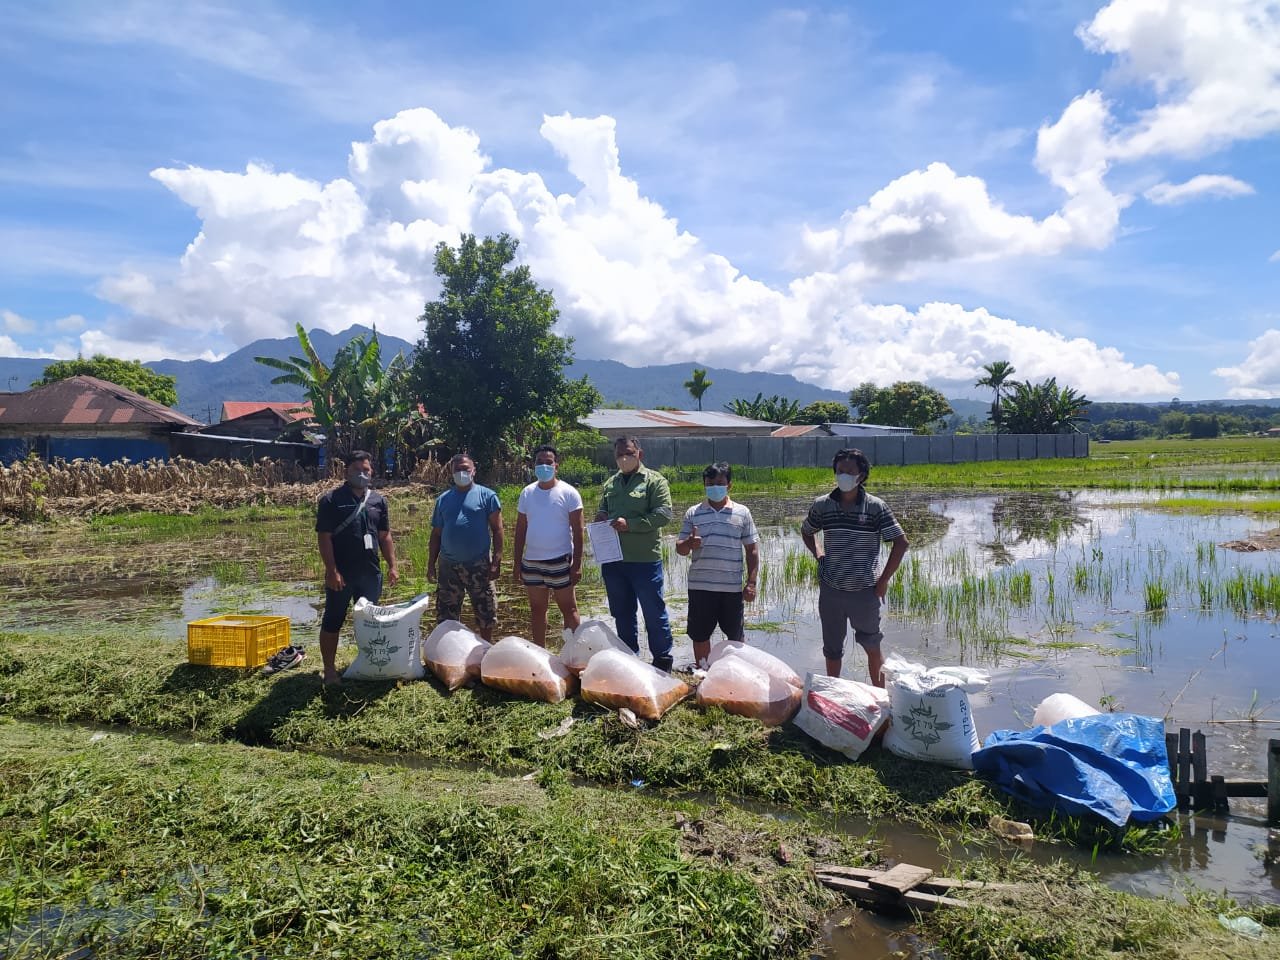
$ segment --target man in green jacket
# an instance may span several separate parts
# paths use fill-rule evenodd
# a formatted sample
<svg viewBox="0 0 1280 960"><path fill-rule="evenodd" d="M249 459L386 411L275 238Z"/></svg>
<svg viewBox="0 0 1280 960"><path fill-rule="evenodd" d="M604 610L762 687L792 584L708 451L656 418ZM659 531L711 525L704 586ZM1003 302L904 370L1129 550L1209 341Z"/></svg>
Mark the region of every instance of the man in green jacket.
<svg viewBox="0 0 1280 960"><path fill-rule="evenodd" d="M604 483L596 520L609 522L619 535L623 559L600 565L610 611L615 620L619 637L635 652L639 652L637 616L637 602L644 617L649 647L655 667L668 672L672 668L673 640L663 593L664 582L660 546L661 528L671 522L673 514L669 484L660 473L643 466L641 445L636 437L622 437L615 440L614 449L618 471Z"/></svg>

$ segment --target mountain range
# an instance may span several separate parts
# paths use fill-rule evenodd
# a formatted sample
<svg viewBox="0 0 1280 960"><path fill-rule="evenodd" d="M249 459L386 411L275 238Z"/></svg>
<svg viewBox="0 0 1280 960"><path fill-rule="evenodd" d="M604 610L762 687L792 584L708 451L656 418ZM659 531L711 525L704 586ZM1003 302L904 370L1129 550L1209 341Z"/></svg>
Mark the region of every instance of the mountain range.
<svg viewBox="0 0 1280 960"><path fill-rule="evenodd" d="M300 352L295 338L259 339L216 361L161 360L145 364L148 368L177 378L178 410L204 422L216 422L223 400L293 401L303 399L298 387L271 384L278 372L254 361L258 355L286 359ZM632 367L613 360L579 359L567 371L571 378L588 377L610 404L641 408L670 407L689 410L694 404L683 385L698 362ZM731 399L778 395L799 401L802 406L818 400L847 401L848 393L802 381L790 375L755 371L743 372L706 365L711 386L702 399L706 410L721 410ZM46 359L0 358L0 391L26 390L51 361ZM315 329L309 335L318 354L327 362L353 337L372 333L366 326L355 325L337 334ZM949 401L959 416L986 416L989 401L953 398ZM384 358L390 359L398 350L410 355L415 345L391 335L379 334ZM1253 403L1280 404L1280 400Z"/></svg>

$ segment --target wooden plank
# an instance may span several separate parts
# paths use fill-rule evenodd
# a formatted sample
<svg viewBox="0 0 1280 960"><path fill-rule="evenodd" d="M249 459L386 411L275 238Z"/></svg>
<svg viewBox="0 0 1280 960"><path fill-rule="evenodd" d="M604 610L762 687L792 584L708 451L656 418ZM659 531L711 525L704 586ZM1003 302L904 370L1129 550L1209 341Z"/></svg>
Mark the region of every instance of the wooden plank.
<svg viewBox="0 0 1280 960"><path fill-rule="evenodd" d="M1177 735L1173 733L1166 733L1165 738L1167 756L1171 780L1173 784L1175 795L1180 795L1180 790L1178 782L1178 769L1177 760L1178 752Z"/></svg>
<svg viewBox="0 0 1280 960"><path fill-rule="evenodd" d="M901 911L908 908L921 912L929 912L940 907L969 907L969 902L955 898L924 893L918 890L911 890L901 895L890 891L873 888L868 882L856 879L819 874L818 879L824 886L844 893L861 903L875 908Z"/></svg>
<svg viewBox="0 0 1280 960"><path fill-rule="evenodd" d="M1198 730L1192 735L1192 761L1194 785L1193 794L1195 808L1201 810L1208 809L1210 802L1210 788L1207 771L1206 739L1202 732Z"/></svg>
<svg viewBox="0 0 1280 960"><path fill-rule="evenodd" d="M1214 775L1211 779L1211 796L1213 809L1218 812L1225 812L1229 810L1228 795L1226 789L1225 779L1220 775Z"/></svg>
<svg viewBox="0 0 1280 960"><path fill-rule="evenodd" d="M953 890L990 890L1013 891L1026 889L1027 883L1003 883L973 880L963 880L941 877L933 877L921 883L917 889L922 892L935 893L943 893ZM827 877L862 880L866 881L882 872L865 868L854 868L835 865L820 865L814 868L817 879L821 882Z"/></svg>
<svg viewBox="0 0 1280 960"><path fill-rule="evenodd" d="M1189 805L1192 797L1191 762L1191 740L1189 728L1180 728L1178 735L1178 782L1180 786L1178 796L1182 805Z"/></svg>
<svg viewBox="0 0 1280 960"><path fill-rule="evenodd" d="M933 876L933 870L908 864L901 863L894 866L884 873L868 880L869 884L874 888L890 892L902 894L916 887L921 883Z"/></svg>
<svg viewBox="0 0 1280 960"><path fill-rule="evenodd" d="M1269 740L1268 758L1268 822L1272 825L1280 825L1280 739Z"/></svg>
<svg viewBox="0 0 1280 960"><path fill-rule="evenodd" d="M1268 783L1258 782L1226 781L1224 784L1226 796L1234 797L1268 798Z"/></svg>

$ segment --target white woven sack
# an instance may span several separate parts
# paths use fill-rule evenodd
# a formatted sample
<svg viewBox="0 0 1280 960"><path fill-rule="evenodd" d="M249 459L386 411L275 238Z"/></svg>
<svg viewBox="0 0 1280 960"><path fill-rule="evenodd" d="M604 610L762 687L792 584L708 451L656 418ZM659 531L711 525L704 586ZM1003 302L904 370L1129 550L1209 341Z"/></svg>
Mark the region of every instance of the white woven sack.
<svg viewBox="0 0 1280 960"><path fill-rule="evenodd" d="M988 676L984 671L952 667L930 669L897 657L889 657L884 667L893 720L885 739L885 747L896 755L963 769L972 769L972 755L981 745L972 716L967 690L979 689L987 684Z"/></svg>
<svg viewBox="0 0 1280 960"><path fill-rule="evenodd" d="M423 659L434 674L450 690L456 690L471 680L479 680L481 676L481 664L484 656L491 645L455 619L440 622L423 643Z"/></svg>
<svg viewBox="0 0 1280 960"><path fill-rule="evenodd" d="M361 597L353 607L355 643L358 649L357 659L343 672L344 679L422 679L425 675L420 649L420 621L430 599L426 593L404 603L387 606L376 605Z"/></svg>
<svg viewBox="0 0 1280 960"><path fill-rule="evenodd" d="M560 658L571 672L579 675L586 667L591 657L602 650L611 649L630 655L635 655L620 639L609 624L600 620L593 619L581 622L570 639L566 640L560 653Z"/></svg>
<svg viewBox="0 0 1280 960"><path fill-rule="evenodd" d="M885 690L860 682L810 673L806 677L799 711L794 720L796 726L819 742L853 760L858 759L889 718L890 702Z"/></svg>

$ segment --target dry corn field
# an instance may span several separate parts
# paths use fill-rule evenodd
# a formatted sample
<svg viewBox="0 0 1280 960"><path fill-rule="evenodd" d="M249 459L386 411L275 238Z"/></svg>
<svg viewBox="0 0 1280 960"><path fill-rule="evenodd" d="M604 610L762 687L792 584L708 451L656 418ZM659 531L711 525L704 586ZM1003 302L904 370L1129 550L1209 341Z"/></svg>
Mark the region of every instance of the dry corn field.
<svg viewBox="0 0 1280 960"><path fill-rule="evenodd" d="M138 510L177 513L190 512L204 506L228 507L254 503L296 504L313 501L332 480L314 481L297 465L264 459L252 465L226 461L205 464L179 458L166 463L157 459L138 464L116 463L104 465L94 461L57 462L50 464L34 460L20 461L9 467L0 466L0 518L28 519L59 515L83 515Z"/></svg>

